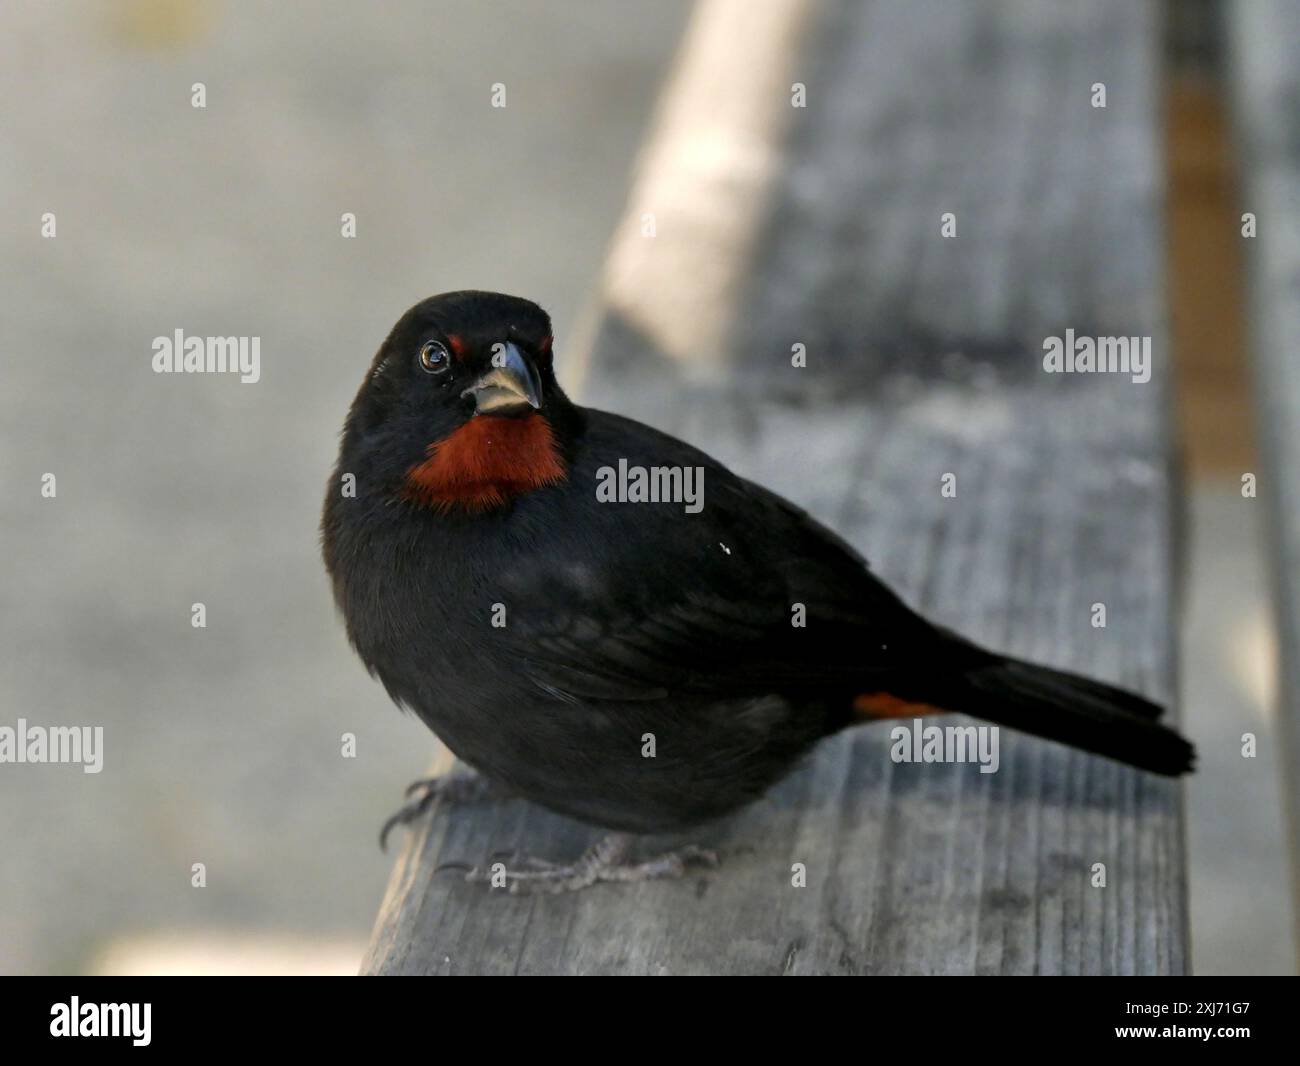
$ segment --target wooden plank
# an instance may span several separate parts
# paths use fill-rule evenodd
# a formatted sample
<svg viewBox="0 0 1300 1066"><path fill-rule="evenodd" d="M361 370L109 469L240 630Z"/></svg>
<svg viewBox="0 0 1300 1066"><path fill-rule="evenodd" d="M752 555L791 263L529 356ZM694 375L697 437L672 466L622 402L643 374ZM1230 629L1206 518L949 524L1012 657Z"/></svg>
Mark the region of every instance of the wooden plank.
<svg viewBox="0 0 1300 1066"><path fill-rule="evenodd" d="M878 573L927 614L993 646L1123 683L1168 703L1171 697L1169 434L1162 293L1156 22L1152 6L1116 0L1085 5L920 2L789 6L775 40L746 41L745 63L732 65L714 46L746 5L716 0L698 14L613 250L585 378L586 401L632 414L689 439L812 510L864 550ZM498 852L575 857L596 832L518 801L437 813L411 837L382 906L366 973L1180 973L1186 966L1185 894L1179 785L1004 730L999 772L982 775L974 765L895 765L884 728L862 728L824 743L807 766L746 812L690 838L723 852L723 867L674 882L601 887L562 897L512 897L465 883L458 873ZM1152 337L1153 380L1042 372L1042 340L1069 328L1083 334ZM710 117L720 111L744 117L723 135ZM957 214L958 238L940 236L941 213ZM791 108L791 81L806 84L808 107ZM759 100L715 102L708 92L756 93ZM1090 107L1092 83L1107 84L1107 108ZM957 497L940 495L942 474L957 474ZM1088 623L1096 602L1107 604L1107 628ZM791 367L793 344L806 345L808 367ZM807 866L807 888L792 887L793 863ZM734 201L722 223L704 206ZM692 127L690 113L704 115L713 139ZM1106 865L1106 888L1091 886L1096 863Z"/></svg>
<svg viewBox="0 0 1300 1066"><path fill-rule="evenodd" d="M1300 349L1300 145L1296 135L1296 115L1300 105L1300 6L1280 0L1230 4L1230 75L1240 157L1241 209L1255 216L1256 236L1245 239L1252 352L1263 468L1259 477L1259 495L1268 507L1280 656L1278 735L1281 741L1296 898L1300 900Z"/></svg>

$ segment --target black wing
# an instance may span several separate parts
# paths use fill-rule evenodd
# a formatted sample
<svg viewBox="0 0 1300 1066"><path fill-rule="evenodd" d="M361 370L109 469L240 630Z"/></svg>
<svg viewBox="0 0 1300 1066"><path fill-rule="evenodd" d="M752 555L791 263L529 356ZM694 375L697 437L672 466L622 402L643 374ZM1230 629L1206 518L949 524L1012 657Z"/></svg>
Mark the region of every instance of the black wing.
<svg viewBox="0 0 1300 1066"><path fill-rule="evenodd" d="M940 637L869 572L865 561L837 536L782 498L733 474L698 450L630 420L592 411L592 422L570 472L571 490L590 480L592 492L566 492L567 505L578 511L550 517L565 524L564 536L546 538L552 552L560 542L569 558L547 560L545 585L523 570L509 576L514 603L528 605L511 613L510 635L516 655L537 685L560 699L658 699L685 692L734 695L808 691L847 691L914 664ZM704 468L704 508L699 514L687 514L680 503L597 503L594 490L596 471L623 458L631 465L690 465Z"/></svg>

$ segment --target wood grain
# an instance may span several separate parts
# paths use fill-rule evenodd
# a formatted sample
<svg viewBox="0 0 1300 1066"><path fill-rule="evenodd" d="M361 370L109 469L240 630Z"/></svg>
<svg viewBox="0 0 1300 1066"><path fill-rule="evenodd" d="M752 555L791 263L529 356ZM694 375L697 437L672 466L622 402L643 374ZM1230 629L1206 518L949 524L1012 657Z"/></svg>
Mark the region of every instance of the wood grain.
<svg viewBox="0 0 1300 1066"><path fill-rule="evenodd" d="M1236 2L1228 6L1231 49L1229 66L1241 164L1241 210L1256 216L1257 236L1243 240L1248 271L1249 314L1258 425L1263 465L1259 475L1259 499L1268 506L1280 655L1278 734L1284 748L1283 765L1296 895L1300 898L1300 701L1300 233L1300 141L1296 134L1296 117L1300 110L1300 62L1295 44L1300 40L1300 7L1292 3L1264 0L1258 3Z"/></svg>
<svg viewBox="0 0 1300 1066"><path fill-rule="evenodd" d="M927 614L995 647L1120 682L1168 703L1171 694L1171 476L1161 251L1156 22L1152 6L1118 1L1078 5L922 2L824 5L792 47L809 106L792 111L788 92L772 97L768 132L748 130L743 151L776 153L768 180L729 185L725 166L692 172L704 203L726 188L753 199L754 233L696 223L679 189L656 219L658 233L686 226L700 263L744 257L731 301L696 310L711 350L694 358L677 315L682 301L621 272L602 297L584 397L683 436L812 510L863 550L878 573ZM515 850L556 858L576 856L596 832L517 801L438 813L414 834L396 867L364 970L373 973L865 974L870 973L1181 973L1186 967L1186 907L1179 785L1004 730L1000 766L893 764L886 727L866 727L824 743L806 766L748 811L691 839L722 851L723 867L675 882L599 887L564 897L512 897L463 882L463 868ZM1042 339L1065 332L1151 337L1156 367L1148 384L1108 375L1047 375L1042 369ZM648 145L645 172L663 174L683 135L676 121L673 136ZM655 208L655 184L639 182L627 211L636 219ZM653 246L611 254L620 263L653 261ZM1107 84L1107 108L1090 107L1092 83ZM957 214L957 238L940 236L942 213ZM1107 628L1090 626L1092 604L1106 604ZM806 344L808 367L791 367L793 344ZM957 475L956 498L940 495L944 473ZM807 867L807 888L791 887L794 863ZM1091 885L1096 863L1105 864L1106 888ZM653 239L625 226L619 241Z"/></svg>

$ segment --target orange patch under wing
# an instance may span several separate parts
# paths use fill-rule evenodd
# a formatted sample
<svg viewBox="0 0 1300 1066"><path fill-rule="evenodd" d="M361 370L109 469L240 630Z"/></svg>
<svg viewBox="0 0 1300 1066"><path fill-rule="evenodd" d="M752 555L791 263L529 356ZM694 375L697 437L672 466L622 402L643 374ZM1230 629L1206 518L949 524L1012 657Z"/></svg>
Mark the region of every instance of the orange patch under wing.
<svg viewBox="0 0 1300 1066"><path fill-rule="evenodd" d="M461 507L471 510L488 510L522 494L565 479L566 471L548 422L541 415L531 414L522 418L482 416L475 417L444 439L429 446L427 459L408 470L404 495L418 503L441 508Z"/></svg>
<svg viewBox="0 0 1300 1066"><path fill-rule="evenodd" d="M927 704L908 701L884 692L877 692L857 696L853 702L854 710L863 717L884 719L893 718L905 718L946 713L941 709Z"/></svg>

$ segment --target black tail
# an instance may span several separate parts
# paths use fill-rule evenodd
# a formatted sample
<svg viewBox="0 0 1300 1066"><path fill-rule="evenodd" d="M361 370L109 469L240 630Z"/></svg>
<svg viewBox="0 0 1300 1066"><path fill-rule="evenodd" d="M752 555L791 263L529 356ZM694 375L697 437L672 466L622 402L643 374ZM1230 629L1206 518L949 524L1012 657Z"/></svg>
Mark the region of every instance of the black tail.
<svg viewBox="0 0 1300 1066"><path fill-rule="evenodd" d="M987 665L976 665L962 676L955 691L944 701L944 707L1124 762L1143 769L1171 776L1192 770L1196 753L1192 745L1174 730L1157 722L1163 709L1144 698L1109 685L1065 672L1010 658L990 657Z"/></svg>

